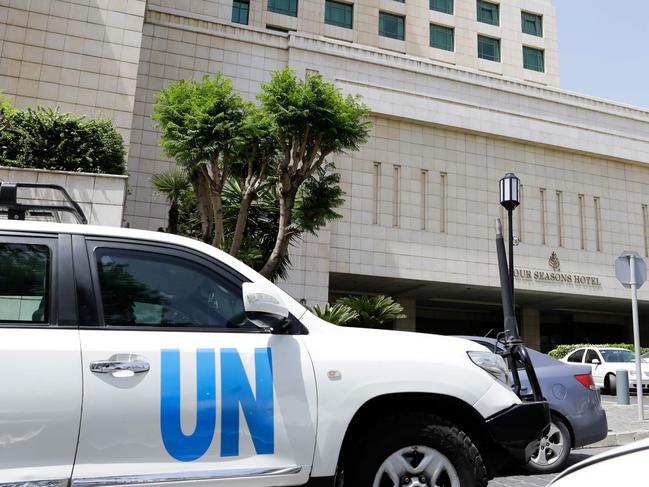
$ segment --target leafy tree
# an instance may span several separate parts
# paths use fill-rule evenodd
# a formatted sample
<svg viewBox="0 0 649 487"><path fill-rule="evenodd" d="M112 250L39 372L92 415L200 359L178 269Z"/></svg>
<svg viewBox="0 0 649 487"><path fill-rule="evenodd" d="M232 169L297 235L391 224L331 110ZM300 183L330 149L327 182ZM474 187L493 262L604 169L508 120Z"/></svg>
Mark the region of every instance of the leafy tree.
<svg viewBox="0 0 649 487"><path fill-rule="evenodd" d="M152 176L152 182L156 190L164 196L169 204L168 217L168 233L178 234L178 222L180 206L191 187L185 171L179 167L175 167L166 172Z"/></svg>
<svg viewBox="0 0 649 487"><path fill-rule="evenodd" d="M305 81L298 79L292 70L286 68L275 73L268 84L264 84L258 98L264 111L274 118L277 128L277 138L280 154L276 170L279 199L279 227L272 253L260 271L265 277L272 277L287 254L292 237L295 205L301 186L324 164L328 156L346 151L355 151L367 140L370 124L366 120L369 110L358 97L344 96L331 84L325 82L320 74L308 74Z"/></svg>
<svg viewBox="0 0 649 487"><path fill-rule="evenodd" d="M350 307L340 303L332 305L327 304L323 307L316 305L313 307L308 307L308 309L320 318L333 324L340 325L346 325L354 321L358 318L358 313Z"/></svg>
<svg viewBox="0 0 649 487"><path fill-rule="evenodd" d="M240 128L239 141L236 150L236 158L232 166L232 178L236 180L236 184L240 197L238 213L231 237L229 253L235 257L238 253L244 240L246 226L249 219L250 208L259 191L271 181L273 181L272 174L279 153L276 135L276 126L272 117L255 107L250 107L249 111Z"/></svg>
<svg viewBox="0 0 649 487"><path fill-rule="evenodd" d="M5 126L0 131L0 163L6 166L97 173L124 174L126 170L124 140L108 119L89 119L71 114L61 113L56 109L40 107L21 110L12 110L5 101L0 109L0 124Z"/></svg>
<svg viewBox="0 0 649 487"><path fill-rule="evenodd" d="M232 87L232 82L218 74L213 77L204 76L201 81L191 80L181 80L171 84L159 93L154 108L153 119L162 131L161 144L166 154L174 159L185 168L196 195L200 215L203 239L207 241L210 237L213 245L220 246L223 236L223 217L221 195L231 170L232 161L241 143L241 128L251 108Z"/></svg>
<svg viewBox="0 0 649 487"><path fill-rule="evenodd" d="M383 328L401 316L404 308L390 297L382 295L372 296L364 296L349 296L340 299L335 303L346 306L357 313L358 317L348 323L351 326L369 328Z"/></svg>
<svg viewBox="0 0 649 487"><path fill-rule="evenodd" d="M298 80L292 71L286 69L276 73L260 95L260 107L247 103L234 91L230 82L218 74L198 81L181 81L171 84L158 95L154 109L154 119L162 131L161 143L165 153L174 158L187 172L201 219L201 237L246 262L271 279L285 276L288 265L288 248L305 232L314 233L332 219L340 217L334 210L344 202L338 175L326 159L329 155L355 149L368 138L369 124L365 119L369 111L357 97L344 97L330 84L324 82L320 76L309 76L306 81ZM178 206L181 210L192 208L189 199ZM195 232L195 227L181 224L181 231Z"/></svg>

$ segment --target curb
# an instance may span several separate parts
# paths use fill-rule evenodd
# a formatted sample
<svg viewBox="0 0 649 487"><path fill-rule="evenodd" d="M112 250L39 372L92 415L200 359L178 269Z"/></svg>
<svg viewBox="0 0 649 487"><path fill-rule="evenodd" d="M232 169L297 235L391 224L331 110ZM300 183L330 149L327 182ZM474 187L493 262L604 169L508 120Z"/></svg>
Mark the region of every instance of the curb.
<svg viewBox="0 0 649 487"><path fill-rule="evenodd" d="M627 432L611 433L604 439L596 443L588 445L582 448L588 448L611 447L622 446L644 438L649 438L649 431L642 431L640 432Z"/></svg>

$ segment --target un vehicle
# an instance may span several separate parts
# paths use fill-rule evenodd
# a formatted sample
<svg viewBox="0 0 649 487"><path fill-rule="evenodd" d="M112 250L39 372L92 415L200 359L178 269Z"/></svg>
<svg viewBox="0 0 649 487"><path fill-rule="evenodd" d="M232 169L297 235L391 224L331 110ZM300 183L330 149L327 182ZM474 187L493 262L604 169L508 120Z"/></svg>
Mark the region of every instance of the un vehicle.
<svg viewBox="0 0 649 487"><path fill-rule="evenodd" d="M508 372L502 358L476 343L456 338L400 332L341 328L320 320L285 293L239 261L204 243L163 233L83 225L21 221L31 210L16 203L16 187L4 184L0 188L0 202L12 220L0 220L0 486L46 487L162 484L166 486L215 485L275 486L306 485L485 487L488 477L509 457L523 464L529 459L548 423L547 403L522 402L507 383ZM32 213L47 211L34 205Z"/></svg>

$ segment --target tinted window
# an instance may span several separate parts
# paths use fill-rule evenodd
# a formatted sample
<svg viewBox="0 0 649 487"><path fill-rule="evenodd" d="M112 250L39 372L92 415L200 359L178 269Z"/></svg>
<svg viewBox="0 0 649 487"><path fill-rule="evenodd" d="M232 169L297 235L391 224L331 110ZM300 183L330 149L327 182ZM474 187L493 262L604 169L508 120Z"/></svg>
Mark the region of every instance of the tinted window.
<svg viewBox="0 0 649 487"><path fill-rule="evenodd" d="M50 251L47 246L39 245L0 243L0 322L47 323L49 319L48 314L49 288Z"/></svg>
<svg viewBox="0 0 649 487"><path fill-rule="evenodd" d="M233 0L232 15L232 22L238 23L242 24L247 25L249 21L249 1Z"/></svg>
<svg viewBox="0 0 649 487"><path fill-rule="evenodd" d="M587 352L585 362L590 364L591 362L592 364L592 360L596 359L599 360L599 358L595 350L589 349Z"/></svg>
<svg viewBox="0 0 649 487"><path fill-rule="evenodd" d="M522 12L522 31L525 33L536 36L542 37L543 33L542 24L542 17L543 16L526 12Z"/></svg>
<svg viewBox="0 0 649 487"><path fill-rule="evenodd" d="M325 23L336 26L351 29L353 25L353 5L332 0L326 0L325 5Z"/></svg>
<svg viewBox="0 0 649 487"><path fill-rule="evenodd" d="M478 56L483 59L485 59L496 62L500 62L500 40L498 39L488 37L479 35L478 38Z"/></svg>
<svg viewBox="0 0 649 487"><path fill-rule="evenodd" d="M146 252L111 249L99 249L96 253L105 324L116 326L195 327L222 328L239 328L248 324L245 318L240 286L233 285L205 267L188 260L173 256Z"/></svg>
<svg viewBox="0 0 649 487"><path fill-rule="evenodd" d="M582 362L583 354L584 356L585 349L580 349L570 355L568 359L568 362L578 362L578 363Z"/></svg>
<svg viewBox="0 0 649 487"><path fill-rule="evenodd" d="M379 12L379 35L381 36L388 37L400 40L405 40L405 17L391 14L383 12Z"/></svg>

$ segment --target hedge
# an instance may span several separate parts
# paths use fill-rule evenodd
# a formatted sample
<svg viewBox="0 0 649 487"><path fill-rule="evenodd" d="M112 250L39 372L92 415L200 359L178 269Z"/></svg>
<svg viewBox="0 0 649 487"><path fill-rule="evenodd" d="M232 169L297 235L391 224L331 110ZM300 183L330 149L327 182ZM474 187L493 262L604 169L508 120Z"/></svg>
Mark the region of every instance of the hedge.
<svg viewBox="0 0 649 487"><path fill-rule="evenodd" d="M627 349L634 352L634 344L618 343L615 344L566 344L560 345L555 348L547 354L553 358L560 359L564 357L571 352L576 349L585 347L598 348L605 348L610 347ZM649 352L649 348L645 347L641 347L641 354Z"/></svg>
<svg viewBox="0 0 649 487"><path fill-rule="evenodd" d="M12 108L0 97L0 165L14 167L94 173L125 174L126 170L124 141L110 120L86 118L66 113L61 113L56 109L39 107L20 110Z"/></svg>

